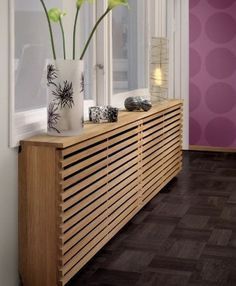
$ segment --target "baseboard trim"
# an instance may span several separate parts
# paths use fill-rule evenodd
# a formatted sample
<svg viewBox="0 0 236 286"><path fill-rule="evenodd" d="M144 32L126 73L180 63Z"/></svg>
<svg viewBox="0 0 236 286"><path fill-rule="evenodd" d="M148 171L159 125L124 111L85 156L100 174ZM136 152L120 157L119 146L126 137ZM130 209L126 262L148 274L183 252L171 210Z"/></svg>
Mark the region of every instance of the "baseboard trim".
<svg viewBox="0 0 236 286"><path fill-rule="evenodd" d="M236 148L219 147L204 146L190 145L189 148L190 151L202 151L217 152L221 152L236 153Z"/></svg>

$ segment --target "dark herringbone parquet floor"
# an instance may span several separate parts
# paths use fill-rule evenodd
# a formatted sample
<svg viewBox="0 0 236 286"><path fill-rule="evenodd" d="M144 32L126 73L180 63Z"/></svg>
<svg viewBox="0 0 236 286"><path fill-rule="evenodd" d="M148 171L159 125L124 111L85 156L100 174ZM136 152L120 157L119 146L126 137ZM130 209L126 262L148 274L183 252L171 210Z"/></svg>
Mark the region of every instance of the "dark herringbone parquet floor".
<svg viewBox="0 0 236 286"><path fill-rule="evenodd" d="M182 173L175 179L158 195L121 231L103 248L79 273L68 285L72 286L165 286L174 285L178 286L213 285L236 285L236 154L195 152L185 152L184 157L184 168Z"/></svg>

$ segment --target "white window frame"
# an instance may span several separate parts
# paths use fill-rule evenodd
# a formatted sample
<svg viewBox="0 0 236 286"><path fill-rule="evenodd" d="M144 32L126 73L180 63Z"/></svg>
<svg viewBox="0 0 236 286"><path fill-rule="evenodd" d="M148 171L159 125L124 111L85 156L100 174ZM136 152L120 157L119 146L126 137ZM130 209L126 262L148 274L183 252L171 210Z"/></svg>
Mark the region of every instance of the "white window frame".
<svg viewBox="0 0 236 286"><path fill-rule="evenodd" d="M98 28L96 32L96 80L97 84L96 95L97 105L107 105L109 101L110 78L109 69L110 42L109 41L110 28L111 18L111 12L103 20ZM107 8L107 0L101 0L96 2L96 17L98 18L104 13Z"/></svg>

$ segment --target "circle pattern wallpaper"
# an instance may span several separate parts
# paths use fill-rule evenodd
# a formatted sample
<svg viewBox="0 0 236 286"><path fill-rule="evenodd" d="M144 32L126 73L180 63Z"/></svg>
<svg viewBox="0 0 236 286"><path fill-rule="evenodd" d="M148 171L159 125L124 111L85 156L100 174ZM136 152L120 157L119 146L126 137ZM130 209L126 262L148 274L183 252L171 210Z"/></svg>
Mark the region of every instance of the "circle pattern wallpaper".
<svg viewBox="0 0 236 286"><path fill-rule="evenodd" d="M190 0L190 107L190 145L236 148L236 0Z"/></svg>

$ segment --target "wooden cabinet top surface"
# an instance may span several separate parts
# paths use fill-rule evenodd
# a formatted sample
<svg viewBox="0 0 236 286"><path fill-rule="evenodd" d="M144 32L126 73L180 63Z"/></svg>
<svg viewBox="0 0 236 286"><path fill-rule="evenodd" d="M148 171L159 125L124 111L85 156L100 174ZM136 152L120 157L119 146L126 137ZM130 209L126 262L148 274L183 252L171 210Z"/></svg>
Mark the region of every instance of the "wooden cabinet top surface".
<svg viewBox="0 0 236 286"><path fill-rule="evenodd" d="M133 112L123 111L119 111L119 115L118 122L114 123L106 123L102 124L86 123L83 131L80 135L67 137L50 136L46 134L37 135L21 141L21 145L37 145L52 146L56 148L66 148L89 139L96 137L126 125L132 123L136 122L154 114L160 112L164 111L169 108L173 107L182 103L182 100L170 100L168 101L162 102L154 105L151 110L145 112L141 111Z"/></svg>

